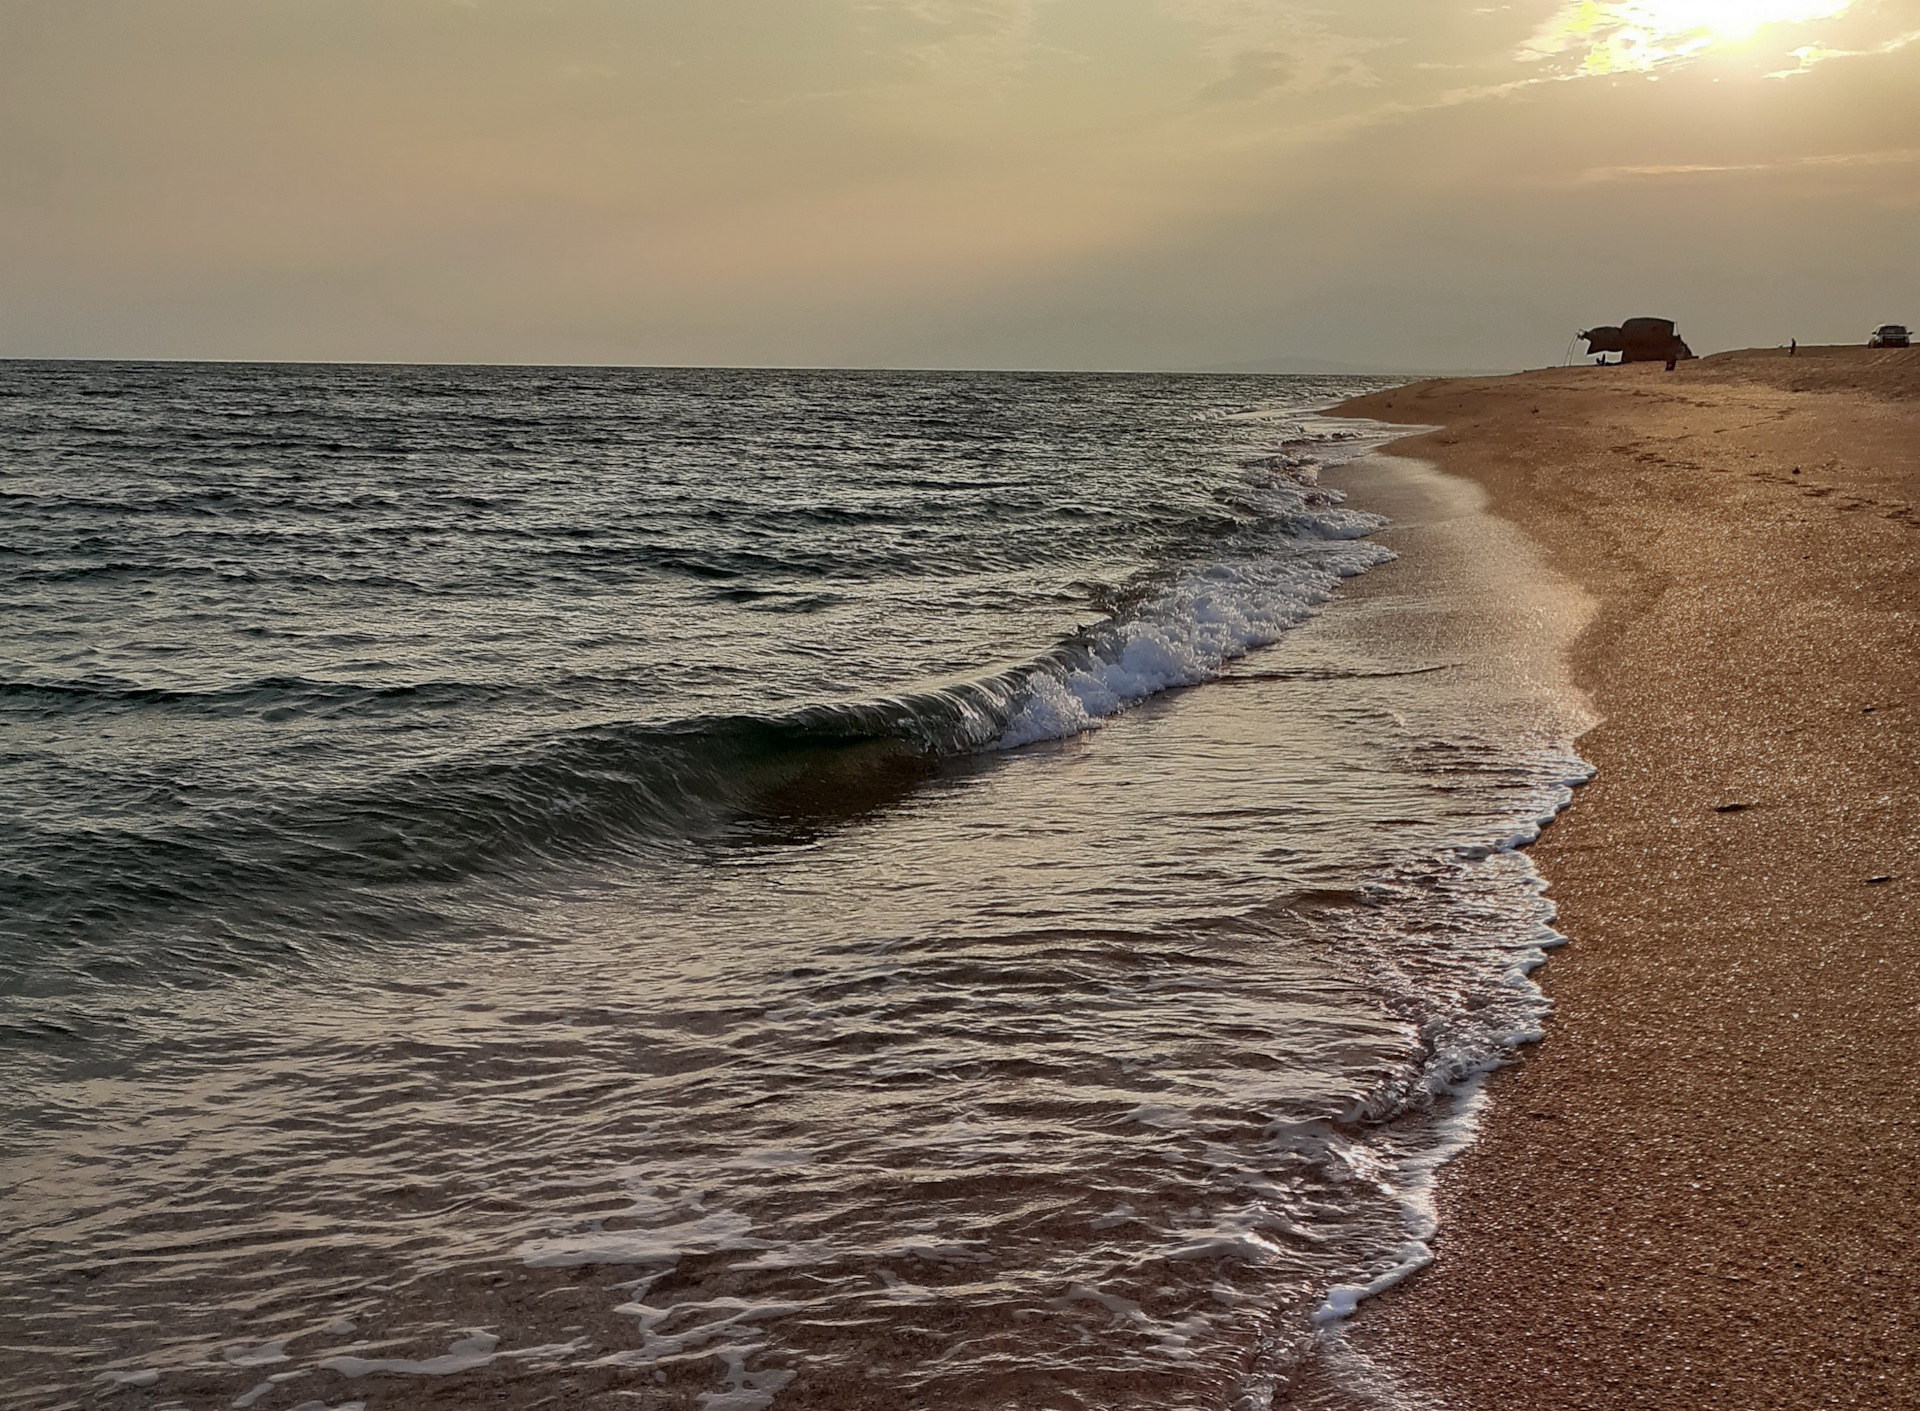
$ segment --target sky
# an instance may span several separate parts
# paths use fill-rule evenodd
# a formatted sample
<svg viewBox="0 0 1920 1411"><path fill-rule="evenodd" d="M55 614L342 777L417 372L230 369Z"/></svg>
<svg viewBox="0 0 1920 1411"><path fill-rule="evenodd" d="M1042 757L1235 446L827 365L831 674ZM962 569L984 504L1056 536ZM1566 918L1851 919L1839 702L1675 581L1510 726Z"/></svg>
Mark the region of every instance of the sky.
<svg viewBox="0 0 1920 1411"><path fill-rule="evenodd" d="M0 0L0 356L996 368L1488 370L1562 362L1577 329L1645 314L1673 317L1696 349L1863 340L1882 321L1920 325L1920 0L1359 0L1314 4L1282 0Z"/></svg>

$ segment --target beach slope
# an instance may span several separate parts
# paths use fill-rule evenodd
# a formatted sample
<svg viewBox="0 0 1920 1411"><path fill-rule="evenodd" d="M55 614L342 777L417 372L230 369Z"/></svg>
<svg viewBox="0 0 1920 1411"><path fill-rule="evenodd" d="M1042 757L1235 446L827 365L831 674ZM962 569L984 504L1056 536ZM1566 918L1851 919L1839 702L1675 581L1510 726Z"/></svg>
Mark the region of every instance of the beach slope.
<svg viewBox="0 0 1920 1411"><path fill-rule="evenodd" d="M1395 448L1472 479L1600 604L1572 664L1604 722L1581 742L1599 775L1533 850L1572 942L1539 975L1556 1007L1545 1041L1496 1079L1484 1135L1443 1177L1436 1263L1361 1310L1351 1342L1451 1408L1920 1406L1920 842L1916 827L1916 613L1920 600L1920 352L1805 349L1720 355L1682 366L1588 367L1415 384L1348 403L1347 414L1439 427Z"/></svg>

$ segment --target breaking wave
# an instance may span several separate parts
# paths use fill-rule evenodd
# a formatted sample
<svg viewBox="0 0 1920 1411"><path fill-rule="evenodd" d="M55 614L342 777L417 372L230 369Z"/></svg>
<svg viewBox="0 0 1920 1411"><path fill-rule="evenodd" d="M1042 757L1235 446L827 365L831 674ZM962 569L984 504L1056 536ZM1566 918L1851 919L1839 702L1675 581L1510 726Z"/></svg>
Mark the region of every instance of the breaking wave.
<svg viewBox="0 0 1920 1411"><path fill-rule="evenodd" d="M180 810L174 821L137 830L88 827L84 836L21 819L12 827L17 921L80 947L144 918L193 916L216 901L225 914L216 931L291 923L308 933L372 937L414 929L437 910L423 888L528 888L540 870L589 858L792 839L892 802L967 757L1079 734L1155 694L1208 682L1245 653L1275 641L1325 603L1339 581L1393 557L1365 537L1385 522L1341 507L1339 493L1317 486L1317 461L1287 454L1248 468L1237 490L1239 529L1212 546L1218 558L1140 579L1114 595L1110 613L1015 666L907 693L765 711L598 723L508 738L345 785L295 788ZM507 689L447 682L368 686L278 676L197 691L136 686L105 680L6 683L16 707L36 703L49 715L164 714L333 720L501 705ZM224 958L255 948L238 933L215 947ZM579 687L563 680L533 690L551 696Z"/></svg>

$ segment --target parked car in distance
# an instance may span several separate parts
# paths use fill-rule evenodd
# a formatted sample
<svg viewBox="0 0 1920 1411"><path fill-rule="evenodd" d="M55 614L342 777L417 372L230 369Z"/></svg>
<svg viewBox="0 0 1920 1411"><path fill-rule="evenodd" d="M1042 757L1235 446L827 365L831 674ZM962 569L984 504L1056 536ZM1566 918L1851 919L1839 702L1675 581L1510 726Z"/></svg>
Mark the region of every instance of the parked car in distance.
<svg viewBox="0 0 1920 1411"><path fill-rule="evenodd" d="M1908 348L1911 344L1911 334L1906 326L1898 324L1886 324L1878 328L1870 337L1868 345L1871 348Z"/></svg>

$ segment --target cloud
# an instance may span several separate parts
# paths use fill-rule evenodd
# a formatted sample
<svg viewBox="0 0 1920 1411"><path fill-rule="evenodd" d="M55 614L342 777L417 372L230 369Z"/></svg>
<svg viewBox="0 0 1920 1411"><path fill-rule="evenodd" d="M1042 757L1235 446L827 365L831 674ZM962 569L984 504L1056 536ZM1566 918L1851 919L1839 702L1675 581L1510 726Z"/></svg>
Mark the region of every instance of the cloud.
<svg viewBox="0 0 1920 1411"><path fill-rule="evenodd" d="M906 20L913 31L905 46L908 53L934 75L948 78L975 77L998 79L1022 66L1030 56L1038 0L861 0L855 7L873 14Z"/></svg>
<svg viewBox="0 0 1920 1411"><path fill-rule="evenodd" d="M1275 52L1247 51L1233 55L1227 64L1227 72L1202 90L1198 98L1204 103L1230 103L1253 100L1285 86L1297 74L1297 68L1287 55Z"/></svg>
<svg viewBox="0 0 1920 1411"><path fill-rule="evenodd" d="M536 358L662 361L1221 362L1258 355L1305 290L1321 290L1326 357L1399 357L1386 289L1426 309L1424 288L1505 289L1520 301L1560 299L1591 196L1670 222L1669 205L1759 212L1721 239L1786 250L1810 290L1864 277L1913 284L1906 208L1916 197L1914 135L1915 0L1855 0L1845 17L1768 27L1740 54L1737 16L1714 31L1723 59L1663 84L1573 82L1640 28L1677 53L1703 0L1435 4L1433 0L1054 0L516 0L455 10L444 0L330 0L325 6L236 0L106 0L96 5L0 7L0 350L115 354ZM1716 266L1701 277L1701 299L1740 312L1750 302ZM1639 242L1594 240L1589 263L1605 270L1643 258ZM1793 197L1838 186L1848 189L1847 220ZM1807 83L1759 81L1798 62L1822 71ZM1336 317L1334 269L1340 298L1379 317ZM1537 260L1533 275L1508 276L1513 252Z"/></svg>
<svg viewBox="0 0 1920 1411"><path fill-rule="evenodd" d="M1569 0L1522 48L1520 58L1572 65L1570 73L1589 76L1649 72L1689 62L1717 48L1747 43L1768 27L1839 19L1854 7L1855 0Z"/></svg>
<svg viewBox="0 0 1920 1411"><path fill-rule="evenodd" d="M1379 80L1366 61L1366 56L1386 46L1384 42L1334 30L1319 17L1324 10L1266 0L1160 0L1161 9L1205 35L1200 48L1212 61L1220 76L1201 93L1202 102L1240 102L1283 88L1299 91L1342 85L1373 86Z"/></svg>
<svg viewBox="0 0 1920 1411"><path fill-rule="evenodd" d="M1770 73L1766 77L1776 79L1796 77L1805 74L1821 63L1836 59L1881 56L1894 53L1920 41L1920 30L1915 30L1894 37L1882 43L1861 49L1843 49L1814 45L1803 46L1789 52L1797 61L1797 67Z"/></svg>
<svg viewBox="0 0 1920 1411"><path fill-rule="evenodd" d="M1920 164L1920 147L1852 153L1825 154L1759 162L1710 164L1696 163L1625 165L1590 168L1580 173L1573 184L1584 186L1626 181L1711 175L1776 173L1824 169L1885 167Z"/></svg>

